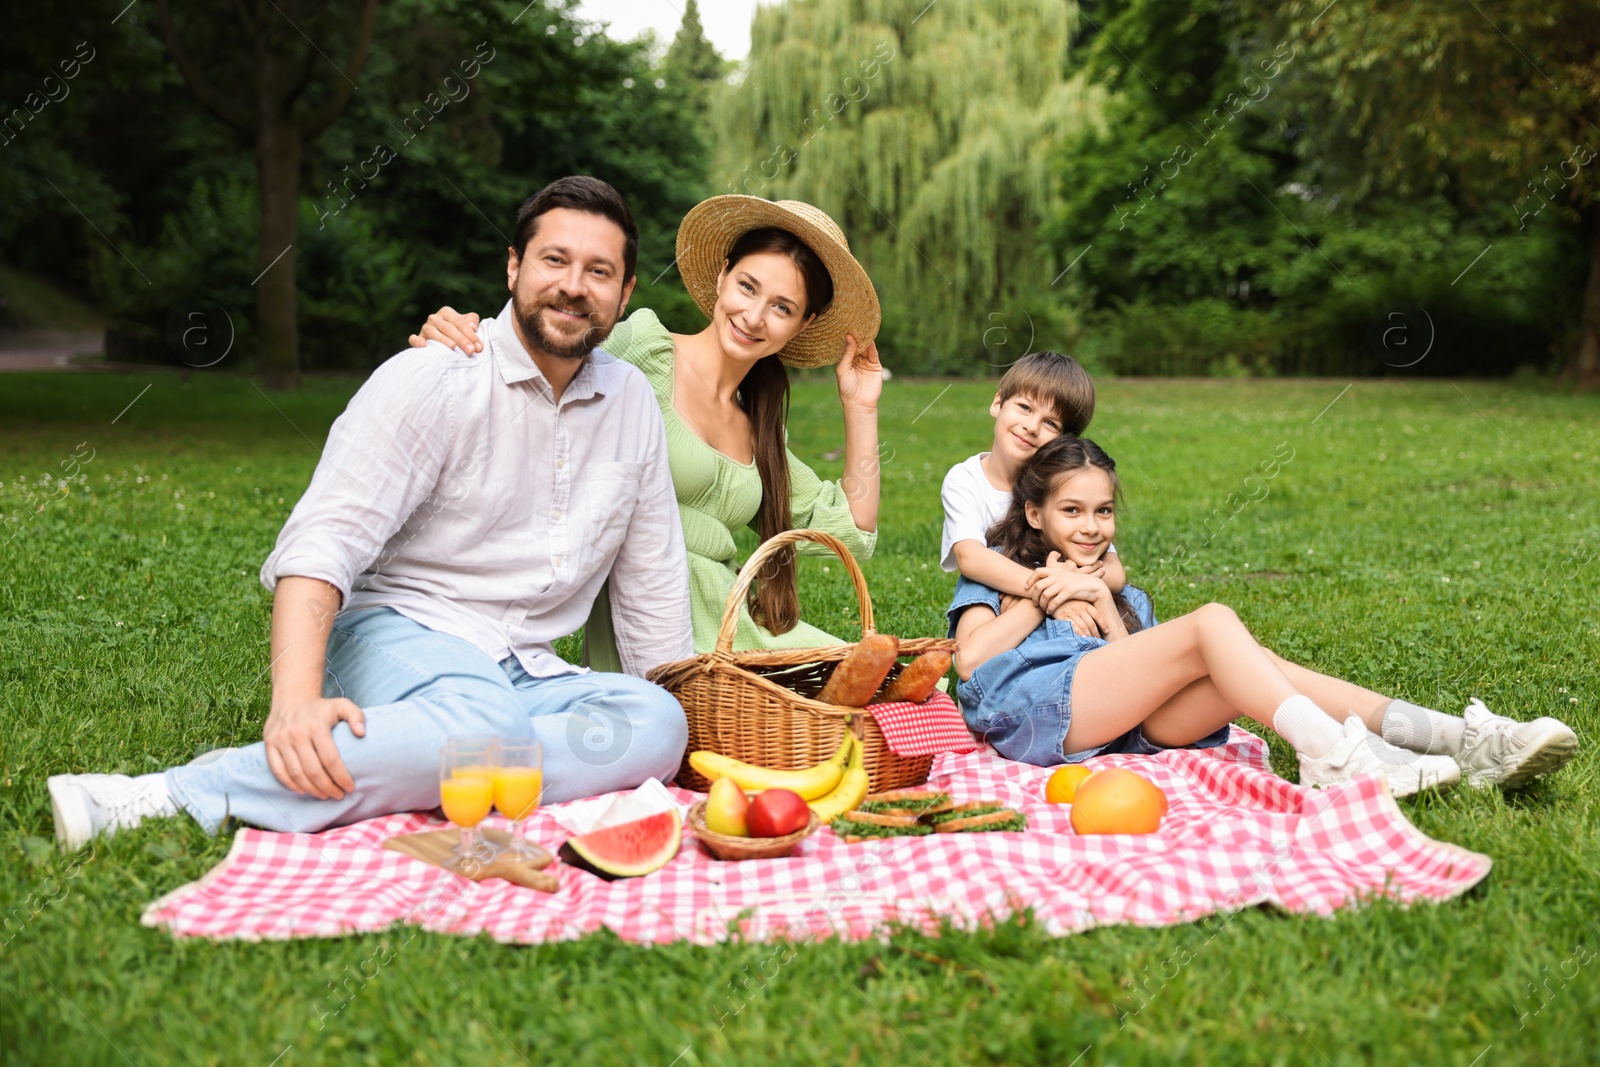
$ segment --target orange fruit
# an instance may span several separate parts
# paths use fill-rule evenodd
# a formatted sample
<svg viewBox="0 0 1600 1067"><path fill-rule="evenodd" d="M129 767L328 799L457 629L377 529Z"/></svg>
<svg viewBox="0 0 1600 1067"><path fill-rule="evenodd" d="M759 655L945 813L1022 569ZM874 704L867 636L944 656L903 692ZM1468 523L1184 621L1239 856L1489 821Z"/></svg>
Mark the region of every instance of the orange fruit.
<svg viewBox="0 0 1600 1067"><path fill-rule="evenodd" d="M1094 773L1091 769L1081 765L1066 765L1054 771L1048 780L1045 791L1045 799L1052 804L1070 804L1082 783Z"/></svg>
<svg viewBox="0 0 1600 1067"><path fill-rule="evenodd" d="M1133 772L1118 768L1111 768L1099 772L1079 787L1072 805L1071 823L1078 834L1140 834L1156 832L1167 808L1165 794L1147 779Z"/></svg>

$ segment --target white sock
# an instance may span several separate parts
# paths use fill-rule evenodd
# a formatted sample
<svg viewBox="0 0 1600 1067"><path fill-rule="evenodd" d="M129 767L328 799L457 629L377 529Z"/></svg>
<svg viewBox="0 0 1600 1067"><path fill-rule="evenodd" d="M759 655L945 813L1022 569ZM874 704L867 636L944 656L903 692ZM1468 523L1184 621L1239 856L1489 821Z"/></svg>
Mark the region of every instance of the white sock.
<svg viewBox="0 0 1600 1067"><path fill-rule="evenodd" d="M1344 735L1342 726L1305 695L1297 694L1284 700L1275 711L1271 725L1273 730L1289 743L1297 754L1318 759L1331 751Z"/></svg>
<svg viewBox="0 0 1600 1067"><path fill-rule="evenodd" d="M134 780L151 800L153 804L158 804L176 814L177 804L170 792L165 771L136 776Z"/></svg>
<svg viewBox="0 0 1600 1067"><path fill-rule="evenodd" d="M1383 739L1396 747L1419 753L1439 755L1459 755L1463 744L1465 722L1463 718L1446 714L1402 700L1393 700L1385 709L1381 726Z"/></svg>

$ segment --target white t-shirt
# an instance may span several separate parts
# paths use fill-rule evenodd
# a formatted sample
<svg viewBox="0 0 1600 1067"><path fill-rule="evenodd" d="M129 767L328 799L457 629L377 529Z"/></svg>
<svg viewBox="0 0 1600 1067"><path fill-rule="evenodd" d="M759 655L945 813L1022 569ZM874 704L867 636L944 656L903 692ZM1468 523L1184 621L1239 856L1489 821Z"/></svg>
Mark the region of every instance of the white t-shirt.
<svg viewBox="0 0 1600 1067"><path fill-rule="evenodd" d="M941 544L941 567L948 572L958 571L953 552L955 543L973 538L988 547L987 530L1008 512L1012 495L1009 489L997 489L990 482L982 467L982 461L990 453L980 453L954 466L947 474L940 493L945 513ZM1108 553L1117 551L1113 544L1108 547Z"/></svg>
<svg viewBox="0 0 1600 1067"><path fill-rule="evenodd" d="M983 470L981 462L990 453L980 453L954 466L944 479L941 494L944 511L944 522L941 543L941 566L946 571L953 572L958 570L952 549L958 541L973 539L987 546L987 530L1005 515L1010 506L1011 494L1010 489L997 489L991 484Z"/></svg>

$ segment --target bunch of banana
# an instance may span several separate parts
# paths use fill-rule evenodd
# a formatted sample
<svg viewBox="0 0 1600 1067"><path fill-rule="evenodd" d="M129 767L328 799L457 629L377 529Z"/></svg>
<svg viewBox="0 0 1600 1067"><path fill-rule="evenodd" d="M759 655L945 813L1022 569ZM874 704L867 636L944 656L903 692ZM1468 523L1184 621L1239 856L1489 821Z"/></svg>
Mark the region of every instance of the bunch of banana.
<svg viewBox="0 0 1600 1067"><path fill-rule="evenodd" d="M733 779L745 792L758 792L770 789L786 789L794 792L807 801L832 796L843 780L850 777L845 767L851 752L853 739L847 730L845 739L831 758L811 767L792 770L781 770L757 766L707 750L696 751L688 757L692 767L711 782L724 777Z"/></svg>
<svg viewBox="0 0 1600 1067"><path fill-rule="evenodd" d="M869 779L864 764L864 745L847 731L844 743L851 747L848 763L836 787L832 791L810 803L811 808L821 822L830 823L840 816L857 808L869 793Z"/></svg>

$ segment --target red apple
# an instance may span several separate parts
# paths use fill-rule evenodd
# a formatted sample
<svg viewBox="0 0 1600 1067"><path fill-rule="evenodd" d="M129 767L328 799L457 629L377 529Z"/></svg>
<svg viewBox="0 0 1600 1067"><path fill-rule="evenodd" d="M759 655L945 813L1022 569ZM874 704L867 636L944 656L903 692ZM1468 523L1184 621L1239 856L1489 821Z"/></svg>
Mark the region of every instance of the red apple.
<svg viewBox="0 0 1600 1067"><path fill-rule="evenodd" d="M746 820L751 836L767 838L784 836L805 828L809 824L810 810L804 799L795 792L785 789L769 789L758 794L751 801Z"/></svg>

